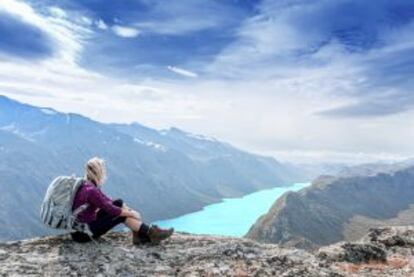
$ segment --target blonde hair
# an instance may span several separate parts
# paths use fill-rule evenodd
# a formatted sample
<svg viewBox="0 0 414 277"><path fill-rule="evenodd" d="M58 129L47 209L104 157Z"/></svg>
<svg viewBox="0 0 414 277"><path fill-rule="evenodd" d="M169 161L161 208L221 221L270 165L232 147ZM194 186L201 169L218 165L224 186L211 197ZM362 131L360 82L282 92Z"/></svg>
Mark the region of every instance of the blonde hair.
<svg viewBox="0 0 414 277"><path fill-rule="evenodd" d="M97 186L102 186L106 179L106 169L105 162L104 160L97 157L93 157L86 163L85 168L85 178L90 181L94 183Z"/></svg>

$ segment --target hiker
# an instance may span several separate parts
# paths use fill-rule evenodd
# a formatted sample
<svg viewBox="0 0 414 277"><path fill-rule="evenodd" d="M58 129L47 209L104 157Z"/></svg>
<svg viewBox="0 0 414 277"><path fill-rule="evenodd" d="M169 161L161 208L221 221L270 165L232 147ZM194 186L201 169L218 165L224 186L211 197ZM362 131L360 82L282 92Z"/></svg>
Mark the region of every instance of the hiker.
<svg viewBox="0 0 414 277"><path fill-rule="evenodd" d="M87 224L92 235L92 239L87 233L79 231L72 232L71 236L74 241L81 242L86 242L98 238L120 223L124 223L132 232L132 240L134 244L150 242L158 242L171 236L173 232L173 228L167 229L162 229L155 225L148 225L142 222L140 213L129 208L121 199L113 200L104 194L100 189L104 183L106 178L106 169L104 160L96 157L91 159L86 163L85 170L85 176L82 184L75 195L72 208L72 211L74 211L83 205L87 208L80 212L76 216L78 222Z"/></svg>

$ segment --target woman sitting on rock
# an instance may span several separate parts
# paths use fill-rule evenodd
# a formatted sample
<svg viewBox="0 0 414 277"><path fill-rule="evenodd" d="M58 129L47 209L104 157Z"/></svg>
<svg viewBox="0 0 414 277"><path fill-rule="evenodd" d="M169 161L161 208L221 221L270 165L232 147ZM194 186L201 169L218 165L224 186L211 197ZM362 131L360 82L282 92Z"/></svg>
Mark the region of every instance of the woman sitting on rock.
<svg viewBox="0 0 414 277"><path fill-rule="evenodd" d="M120 198L114 201L103 193L100 189L106 178L106 169L104 160L95 157L89 160L86 164L85 180L83 184L79 189L75 196L72 209L75 210L86 202L88 207L77 215L77 222L87 223L93 235L92 239L98 238L120 223L123 223L131 229L132 233L133 243L136 244L148 242L158 242L171 236L174 230L172 228L168 229L162 229L155 225L148 225L142 222L140 213L131 209L125 205ZM80 242L86 242L91 240L90 235L78 231L71 233L73 240Z"/></svg>

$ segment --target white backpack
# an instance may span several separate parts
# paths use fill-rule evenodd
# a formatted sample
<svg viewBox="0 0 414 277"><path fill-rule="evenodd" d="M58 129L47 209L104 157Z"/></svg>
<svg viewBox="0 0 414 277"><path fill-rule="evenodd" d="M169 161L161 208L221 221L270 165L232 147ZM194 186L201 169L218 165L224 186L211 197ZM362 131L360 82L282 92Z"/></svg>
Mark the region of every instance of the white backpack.
<svg viewBox="0 0 414 277"><path fill-rule="evenodd" d="M77 178L74 176L59 176L52 181L47 190L45 196L41 205L40 214L41 219L46 226L57 229L61 229L69 231L80 231L92 235L87 224L77 222L76 218L79 213L85 210L88 206L88 204L83 204L74 211L72 209L73 204L76 193L83 183L83 178Z"/></svg>

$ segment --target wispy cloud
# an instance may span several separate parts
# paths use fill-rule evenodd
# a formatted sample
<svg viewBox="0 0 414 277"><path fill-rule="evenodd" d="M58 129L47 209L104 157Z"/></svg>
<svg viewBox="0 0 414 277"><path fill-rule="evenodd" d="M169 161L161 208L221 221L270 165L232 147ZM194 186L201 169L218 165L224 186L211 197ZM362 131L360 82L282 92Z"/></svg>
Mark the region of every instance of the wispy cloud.
<svg viewBox="0 0 414 277"><path fill-rule="evenodd" d="M329 1L316 1L311 3L306 1L287 2L263 1L259 9L260 13L244 22L238 32L238 39L222 51L211 64L206 67L206 71L213 75L236 79L240 78L269 79L283 83L290 82L301 90L314 88L321 97L333 97L342 98L342 104L336 107L326 107L326 111L315 111L316 115L346 117L384 116L409 110L414 108L414 99L410 91L414 85L413 78L414 37L407 34L413 33L413 17L405 11L414 9L414 4L408 1L379 1L375 2L343 0L335 2Z"/></svg>
<svg viewBox="0 0 414 277"><path fill-rule="evenodd" d="M51 40L41 39L51 48L53 48L53 57L64 61L69 64L75 64L82 49L82 40L90 34L89 30L83 26L62 18L63 13L56 14L57 8L55 8L55 13L48 16L43 16L37 12L29 5L23 2L12 0L5 0L0 2L0 11L13 18L17 18L21 23L28 24L33 28L37 28ZM28 41L31 37L26 37L22 34L16 34L23 44L25 42L31 44ZM22 46L29 48L25 45ZM31 36L34 38L37 36Z"/></svg>
<svg viewBox="0 0 414 277"><path fill-rule="evenodd" d="M354 157L361 160L414 155L414 134L410 128L414 114L414 98L412 91L414 84L414 24L412 14L414 3L408 0L376 1L339 0L295 1L167 1L151 0L126 2L122 1L101 1L62 0L57 7L55 1L47 0L1 0L0 5L0 56L0 92L24 101L65 111L78 112L103 121L138 121L156 127L177 126L190 131L218 137L252 151L299 159L310 155L316 159L350 160Z"/></svg>
<svg viewBox="0 0 414 277"><path fill-rule="evenodd" d="M136 6L142 6L141 9L136 8L134 14L129 11L119 9L118 12L122 17L121 19L130 25L136 27L145 33L178 36L188 35L192 33L212 29L219 28L224 26L228 27L238 23L243 16L245 16L248 9L244 4L234 5L225 1L183 0L185 1L143 1ZM139 10L146 10L144 13Z"/></svg>
<svg viewBox="0 0 414 277"><path fill-rule="evenodd" d="M140 32L138 29L131 27L116 25L115 25L111 27L111 28L115 34L121 37L128 38L133 38L137 37L140 33Z"/></svg>
<svg viewBox="0 0 414 277"><path fill-rule="evenodd" d="M166 67L171 71L180 75L187 77L195 78L198 77L198 74L194 72L177 67L171 66Z"/></svg>
<svg viewBox="0 0 414 277"><path fill-rule="evenodd" d="M85 68L105 74L112 74L134 78L173 78L175 74L168 74L165 69L169 64L182 68L198 68L210 60L230 42L234 39L234 31L242 21L254 12L255 1L244 1L237 3L230 1L207 1L201 0L165 1L153 0L120 2L116 1L101 1L63 0L58 3L58 8L67 13L66 20L85 25L90 25L80 19L86 16L92 23L92 34L83 45L79 63ZM41 14L49 6L56 7L56 3L50 0L25 0L32 2ZM158 69L150 71L138 71L137 68L152 67Z"/></svg>
<svg viewBox="0 0 414 277"><path fill-rule="evenodd" d="M67 16L66 12L58 7L52 6L53 7L49 7L48 9L52 16L57 17L64 18L68 17Z"/></svg>
<svg viewBox="0 0 414 277"><path fill-rule="evenodd" d="M104 30L108 29L108 27L106 23L101 19L98 19L95 23L96 25L99 29Z"/></svg>
<svg viewBox="0 0 414 277"><path fill-rule="evenodd" d="M0 11L0 35L2 39L0 41L0 57L5 55L18 58L29 59L38 59L53 55L54 50L52 40L44 31L37 27L27 23L23 22L19 19L7 13ZM24 33L26 37L17 37L15 33ZM30 45L30 47L26 46Z"/></svg>

